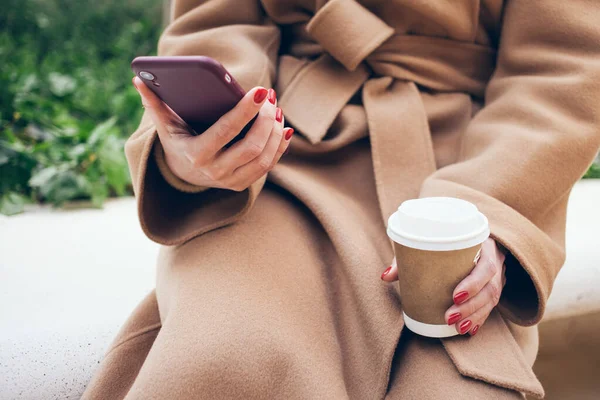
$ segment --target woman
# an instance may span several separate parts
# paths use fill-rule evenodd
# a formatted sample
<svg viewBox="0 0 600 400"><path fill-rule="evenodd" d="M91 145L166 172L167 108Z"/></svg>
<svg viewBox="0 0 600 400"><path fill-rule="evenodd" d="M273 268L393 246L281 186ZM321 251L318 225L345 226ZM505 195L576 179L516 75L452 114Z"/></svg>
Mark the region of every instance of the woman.
<svg viewBox="0 0 600 400"><path fill-rule="evenodd" d="M208 55L222 62L249 92L239 105L199 137L192 137L184 125L136 78L134 82L147 109L140 126L126 145L143 228L148 237L164 245L158 260L157 287L134 312L112 346L83 398L118 399L274 398L279 399L409 399L522 398L523 394L543 397L543 390L531 369L537 350L537 329L555 278L564 260L565 211L570 189L590 164L600 144L597 98L600 93L600 7L595 1L491 0L418 2L371 0L174 0L172 21L159 42L160 55ZM490 219L492 234L474 271L454 290L454 304L445 316L464 335L442 340L422 338L403 329L401 300L395 287L396 266L384 269L394 255L385 231L386 218L407 198L451 195L471 201ZM247 137L229 149L223 147L258 113L257 121Z"/></svg>

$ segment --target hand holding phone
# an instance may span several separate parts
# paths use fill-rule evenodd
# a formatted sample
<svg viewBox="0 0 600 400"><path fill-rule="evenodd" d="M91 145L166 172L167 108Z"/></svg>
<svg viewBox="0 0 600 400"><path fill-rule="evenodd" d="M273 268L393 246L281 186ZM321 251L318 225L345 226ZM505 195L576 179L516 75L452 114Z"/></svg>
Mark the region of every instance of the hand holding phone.
<svg viewBox="0 0 600 400"><path fill-rule="evenodd" d="M223 115L232 109L242 99L245 93L243 89L222 65L212 58L203 56L145 56L136 58L131 62L131 67L134 73L141 78L142 82L165 103L199 135L211 126ZM239 140L244 135L238 135L233 141Z"/></svg>
<svg viewBox="0 0 600 400"><path fill-rule="evenodd" d="M229 189L237 191L244 190L275 166L289 145L293 132L293 128L285 128L281 109L276 106L276 95L274 90L260 87L255 87L243 96L232 109L221 116L197 137L185 121L170 107L158 97L137 75L133 80L134 85L140 94L145 108L155 124L164 151L167 164L175 175L186 182L199 186ZM244 138L231 145L227 145L254 120ZM182 98L177 101L186 104Z"/></svg>

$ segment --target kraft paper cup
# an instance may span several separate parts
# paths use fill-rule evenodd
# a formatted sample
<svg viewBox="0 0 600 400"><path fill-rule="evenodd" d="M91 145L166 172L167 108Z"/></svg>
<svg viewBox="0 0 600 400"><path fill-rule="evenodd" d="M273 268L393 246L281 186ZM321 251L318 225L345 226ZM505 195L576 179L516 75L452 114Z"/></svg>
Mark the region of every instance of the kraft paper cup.
<svg viewBox="0 0 600 400"><path fill-rule="evenodd" d="M388 235L393 241L398 267L398 278L405 323L408 329L420 335L439 338L459 335L454 325L448 326L444 317L446 310L453 304L452 295L455 288L471 271L475 265L479 256L482 244L490 235L488 219L471 203L460 199L445 197L433 197L405 201L389 219L387 231Z"/></svg>

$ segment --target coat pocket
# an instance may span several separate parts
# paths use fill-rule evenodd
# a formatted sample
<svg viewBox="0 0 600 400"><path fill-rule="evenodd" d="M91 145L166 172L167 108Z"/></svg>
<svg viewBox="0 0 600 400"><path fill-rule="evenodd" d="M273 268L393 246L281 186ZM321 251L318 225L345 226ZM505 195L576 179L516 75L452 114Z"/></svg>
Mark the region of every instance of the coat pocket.
<svg viewBox="0 0 600 400"><path fill-rule="evenodd" d="M494 310L476 335L472 337L458 336L441 340L447 352L461 375L484 381L497 386L521 392L539 398L544 398L544 390L508 327L497 310Z"/></svg>

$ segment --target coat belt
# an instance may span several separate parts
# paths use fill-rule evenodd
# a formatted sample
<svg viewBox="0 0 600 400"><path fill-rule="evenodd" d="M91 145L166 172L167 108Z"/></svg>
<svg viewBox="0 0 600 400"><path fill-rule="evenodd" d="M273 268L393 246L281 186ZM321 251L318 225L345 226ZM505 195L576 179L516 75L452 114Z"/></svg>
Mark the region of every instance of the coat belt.
<svg viewBox="0 0 600 400"><path fill-rule="evenodd" d="M287 119L312 145L321 142L341 110L362 87L363 104L367 115L376 182L382 215L385 221L403 200L418 196L422 181L436 169L427 117L417 84L437 91L469 93L482 98L495 63L495 49L483 45L440 38L398 34L380 18L354 0L331 0L318 10L305 27L307 34L322 48L322 54L302 68L289 83L280 98L280 105L284 110ZM411 170L411 174L398 173L404 168ZM324 86L329 92L320 95Z"/></svg>

